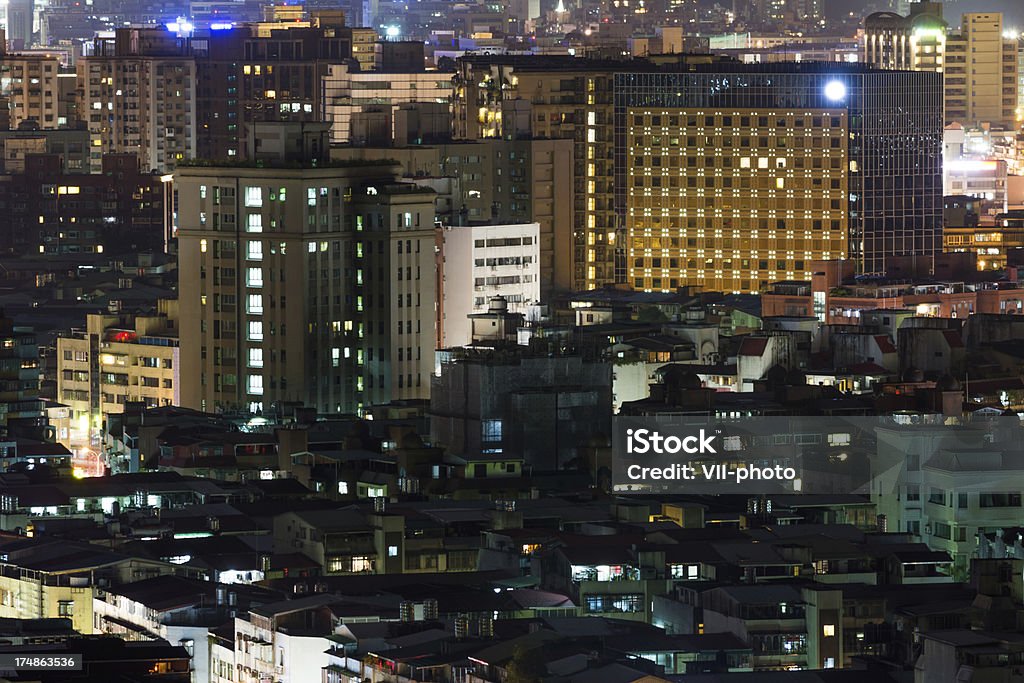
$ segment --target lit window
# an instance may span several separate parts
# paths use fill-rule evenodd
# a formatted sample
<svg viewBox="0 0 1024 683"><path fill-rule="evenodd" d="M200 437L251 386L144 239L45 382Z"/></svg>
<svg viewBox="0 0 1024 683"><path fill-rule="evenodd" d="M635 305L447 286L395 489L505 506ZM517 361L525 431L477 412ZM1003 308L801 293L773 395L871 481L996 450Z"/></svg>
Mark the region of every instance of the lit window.
<svg viewBox="0 0 1024 683"><path fill-rule="evenodd" d="M263 368L263 350L260 348L251 348L249 351L249 357L248 366L254 368Z"/></svg>
<svg viewBox="0 0 1024 683"><path fill-rule="evenodd" d="M263 260L263 244L259 241L249 241L247 247L247 256L249 260Z"/></svg>
<svg viewBox="0 0 1024 683"><path fill-rule="evenodd" d="M245 192L245 206L250 207L262 207L262 187L246 187Z"/></svg>
<svg viewBox="0 0 1024 683"><path fill-rule="evenodd" d="M264 337L263 332L263 325L262 321L249 321L248 326L248 341L262 341Z"/></svg>
<svg viewBox="0 0 1024 683"><path fill-rule="evenodd" d="M263 299L261 294L248 294L247 311L250 314L263 314Z"/></svg>
<svg viewBox="0 0 1024 683"><path fill-rule="evenodd" d="M261 267L250 267L247 271L247 284L251 287L263 287L263 272Z"/></svg>
<svg viewBox="0 0 1024 683"><path fill-rule="evenodd" d="M823 627L823 637L835 637L835 624L824 624Z"/></svg>
<svg viewBox="0 0 1024 683"><path fill-rule="evenodd" d="M200 251L203 253L207 253L208 243L207 239L201 239L200 242Z"/></svg>
<svg viewBox="0 0 1024 683"><path fill-rule="evenodd" d="M263 231L262 222L262 215L257 213L258 214L250 214L247 219L247 232L258 233Z"/></svg>
<svg viewBox="0 0 1024 683"><path fill-rule="evenodd" d="M255 395L263 395L263 377L260 375L248 375L248 393Z"/></svg>

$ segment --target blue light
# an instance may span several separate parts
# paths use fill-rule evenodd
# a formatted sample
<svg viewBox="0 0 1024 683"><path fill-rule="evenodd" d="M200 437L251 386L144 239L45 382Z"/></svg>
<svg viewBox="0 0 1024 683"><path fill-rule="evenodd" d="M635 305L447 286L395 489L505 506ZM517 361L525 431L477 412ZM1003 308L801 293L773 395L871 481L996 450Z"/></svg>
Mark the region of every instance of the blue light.
<svg viewBox="0 0 1024 683"><path fill-rule="evenodd" d="M209 28L214 31L225 30L229 30L234 28L234 24L229 22L223 22L221 23L211 23Z"/></svg>
<svg viewBox="0 0 1024 683"><path fill-rule="evenodd" d="M827 99L835 102L840 101L845 99L847 95L847 89L845 84L839 80L831 80L825 84L824 90L824 94Z"/></svg>

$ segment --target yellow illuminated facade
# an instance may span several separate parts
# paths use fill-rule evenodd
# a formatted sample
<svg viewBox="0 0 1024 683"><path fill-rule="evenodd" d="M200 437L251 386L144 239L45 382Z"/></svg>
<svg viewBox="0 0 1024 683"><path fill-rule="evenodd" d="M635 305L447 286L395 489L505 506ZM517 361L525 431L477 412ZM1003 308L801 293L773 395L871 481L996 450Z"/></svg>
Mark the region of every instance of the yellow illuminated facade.
<svg viewBox="0 0 1024 683"><path fill-rule="evenodd" d="M628 283L638 290L667 292L688 284L725 292L757 292L776 280L811 279L811 260L847 258L848 242L847 197L849 193L847 147L849 136L845 110L798 111L649 109L632 108L627 111L626 218Z"/></svg>
<svg viewBox="0 0 1024 683"><path fill-rule="evenodd" d="M70 409L70 429L66 445L73 449L89 446L95 433L102 425L107 415L121 413L128 401L141 401L148 407L179 405L177 300L160 300L158 314L151 316L138 316L133 319L114 315L89 314L86 329L57 339L58 399Z"/></svg>
<svg viewBox="0 0 1024 683"><path fill-rule="evenodd" d="M1003 270L1007 264L1007 253L1011 250L1024 248L1024 218L1001 215L996 219L995 225L988 225L964 227L945 227L943 233L943 244L945 252L973 252L977 254L977 266L979 270Z"/></svg>

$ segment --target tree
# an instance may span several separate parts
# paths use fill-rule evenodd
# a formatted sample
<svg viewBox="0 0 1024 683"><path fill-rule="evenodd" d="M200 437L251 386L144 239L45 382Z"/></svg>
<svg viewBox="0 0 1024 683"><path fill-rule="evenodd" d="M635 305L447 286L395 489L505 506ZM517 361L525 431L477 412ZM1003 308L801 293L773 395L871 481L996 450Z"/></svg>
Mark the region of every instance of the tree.
<svg viewBox="0 0 1024 683"><path fill-rule="evenodd" d="M520 644L515 647L512 658L507 667L507 683L540 683L547 671L540 652L528 650L524 645Z"/></svg>
<svg viewBox="0 0 1024 683"><path fill-rule="evenodd" d="M644 323L660 323L667 322L668 318L662 310L653 306L641 308L637 315L637 321Z"/></svg>

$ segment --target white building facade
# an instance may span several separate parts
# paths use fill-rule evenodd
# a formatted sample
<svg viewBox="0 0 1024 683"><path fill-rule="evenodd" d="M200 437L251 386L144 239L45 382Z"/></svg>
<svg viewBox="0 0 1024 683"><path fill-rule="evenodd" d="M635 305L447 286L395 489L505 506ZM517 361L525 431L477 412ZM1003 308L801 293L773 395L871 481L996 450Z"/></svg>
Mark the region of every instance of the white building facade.
<svg viewBox="0 0 1024 683"><path fill-rule="evenodd" d="M487 312L490 299L499 296L505 298L508 312L525 314L527 306L540 302L540 264L539 223L510 225L484 225L445 227L442 234L441 273L442 298L441 321L441 348L460 346L471 342L471 326L467 315Z"/></svg>

